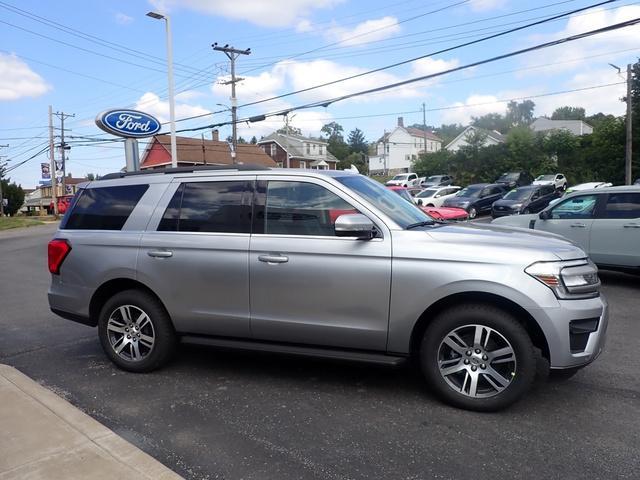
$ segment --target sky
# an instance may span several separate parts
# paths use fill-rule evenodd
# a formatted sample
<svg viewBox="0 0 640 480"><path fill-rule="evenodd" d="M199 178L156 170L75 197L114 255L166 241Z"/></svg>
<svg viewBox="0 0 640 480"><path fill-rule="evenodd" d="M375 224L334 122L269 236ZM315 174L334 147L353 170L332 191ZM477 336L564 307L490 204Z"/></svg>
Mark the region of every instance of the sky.
<svg viewBox="0 0 640 480"><path fill-rule="evenodd" d="M7 155L9 168L40 152L48 143L48 105L56 112L76 115L65 120L67 140L73 145L68 153L67 170L77 177L90 173L105 174L124 167L123 144L95 141L114 137L96 128L95 116L106 109L124 107L140 109L167 123L169 116L165 22L145 16L151 10L171 16L176 94L176 119L205 115L177 123L177 129L202 127L230 119L229 67L227 56L210 48L214 42L252 51L237 59L236 72L243 80L236 85L240 118L275 112L421 76L434 74L531 46L640 17L640 2L618 1L526 29L439 54L435 52L599 2L576 0L367 0L109 0L79 1L0 0L0 146L0 155ZM318 136L323 125L335 121L344 126L345 136L355 127L363 131L368 141L374 141L393 128L401 115L405 124L422 123L422 103L426 105L427 124L469 123L471 117L493 112L504 113L508 99L535 101L535 116L550 115L555 108L566 105L584 107L588 113L624 114L625 79L609 63L623 67L640 57L640 25L622 29L363 96L289 114L289 125L300 128L304 134ZM45 151L7 174L24 188L33 188L40 179L40 163L49 161ZM275 116L261 122L238 124L238 134L247 139L269 134L284 125L284 116ZM424 58L349 80L245 107L241 105L315 86L418 57ZM210 138L210 129L181 133L186 136ZM221 139L231 134L231 126L220 127Z"/></svg>

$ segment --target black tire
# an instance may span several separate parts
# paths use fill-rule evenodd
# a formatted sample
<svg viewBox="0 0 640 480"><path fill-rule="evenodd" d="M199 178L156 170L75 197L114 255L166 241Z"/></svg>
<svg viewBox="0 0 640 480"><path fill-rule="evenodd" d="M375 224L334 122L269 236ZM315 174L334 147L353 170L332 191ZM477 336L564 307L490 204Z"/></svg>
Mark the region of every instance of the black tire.
<svg viewBox="0 0 640 480"><path fill-rule="evenodd" d="M155 370L167 363L175 352L177 339L170 317L164 308L156 298L148 292L133 289L117 293L106 302L101 310L98 323L98 334L103 349L112 362L122 369L127 371L139 373L148 372ZM111 317L113 322L111 328L119 328L119 322L126 326L127 321L120 307L126 307L132 322L141 317L139 311L143 312L148 318L139 321L143 326L134 334L134 328L127 327L127 333L116 332L107 329ZM137 350L134 349L133 340L125 340L124 336L132 334L141 338L139 344L136 337ZM150 349L143 339L153 337ZM115 351L122 343L126 343L120 354ZM134 350L140 355L139 359L133 358Z"/></svg>
<svg viewBox="0 0 640 480"><path fill-rule="evenodd" d="M476 208L472 207L471 209L470 207L468 214L469 212L469 218L471 219L475 219L477 216L477 212Z"/></svg>
<svg viewBox="0 0 640 480"><path fill-rule="evenodd" d="M430 204L427 205L427 207L431 207L434 208L434 205L430 203Z"/></svg>
<svg viewBox="0 0 640 480"><path fill-rule="evenodd" d="M572 378L577 373L583 368L581 367L572 367L574 368L562 369L553 369L549 370L549 374L548 379L551 382L561 382L566 381Z"/></svg>
<svg viewBox="0 0 640 480"><path fill-rule="evenodd" d="M437 316L425 331L420 348L420 362L423 373L429 384L440 398L451 405L468 410L481 411L496 411L506 408L518 400L531 388L536 372L536 360L534 348L530 338L523 326L510 314L494 306L481 304L467 304L448 309ZM467 381L467 376L473 375L470 370L475 365L461 365L461 361L467 362L468 351L460 354L459 364L463 369L459 372L464 378L461 389L454 389L440 372L439 359L441 344L452 330L474 328L476 324L494 330L494 339L500 342L506 340L514 352L515 364L496 362L490 359L486 362L488 367L485 374L476 365L478 393L484 394L482 389L490 394L493 387L487 381L488 373L494 369L498 370L506 367L513 371L502 376L502 380L507 380L505 388L492 396L482 397L473 397L461 392ZM474 359L476 350L470 349L474 357L470 357L474 362L482 358ZM486 353L491 354L489 344ZM450 362L455 360L444 360Z"/></svg>

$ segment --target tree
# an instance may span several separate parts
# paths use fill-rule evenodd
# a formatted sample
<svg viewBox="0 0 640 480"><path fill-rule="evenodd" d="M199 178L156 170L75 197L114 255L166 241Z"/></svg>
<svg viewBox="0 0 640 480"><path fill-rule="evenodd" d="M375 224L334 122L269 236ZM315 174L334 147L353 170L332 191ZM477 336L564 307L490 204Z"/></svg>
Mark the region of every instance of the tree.
<svg viewBox="0 0 640 480"><path fill-rule="evenodd" d="M556 109L553 113L551 117L552 120L585 120L585 109L581 107L563 106Z"/></svg>
<svg viewBox="0 0 640 480"><path fill-rule="evenodd" d="M332 122L324 125L321 129L321 132L327 136L329 141L344 141L343 134L344 130L342 126L336 122Z"/></svg>
<svg viewBox="0 0 640 480"><path fill-rule="evenodd" d="M321 132L327 136L328 147L327 150L339 160L344 160L350 154L350 148L344 140L343 133L343 127L339 124L335 122L328 123L322 127Z"/></svg>
<svg viewBox="0 0 640 480"><path fill-rule="evenodd" d="M361 152L367 152L368 146L363 133L360 129L356 128L349 133L347 142L349 146L352 153Z"/></svg>
<svg viewBox="0 0 640 480"><path fill-rule="evenodd" d="M255 135L251 137L250 144L255 144L253 145L257 144L257 139Z"/></svg>
<svg viewBox="0 0 640 480"><path fill-rule="evenodd" d="M443 124L439 127L434 129L434 133L443 140L443 146L447 145L452 141L463 131L464 131L465 127L459 124Z"/></svg>
<svg viewBox="0 0 640 480"><path fill-rule="evenodd" d="M364 152L353 152L337 163L337 169L341 170L348 169L352 165L356 166L360 174L368 174L368 166L367 157Z"/></svg>
<svg viewBox="0 0 640 480"><path fill-rule="evenodd" d="M535 107L535 103L530 100L526 100L519 103L515 101L508 102L506 118L509 128L529 125L533 120L533 114Z"/></svg>
<svg viewBox="0 0 640 480"><path fill-rule="evenodd" d="M294 127L289 125L289 126L285 125L285 126L277 130L277 133L288 135L302 135L302 132L300 128Z"/></svg>
<svg viewBox="0 0 640 480"><path fill-rule="evenodd" d="M501 133L506 133L510 126L506 118L502 115L498 113L490 113L484 115L480 117L472 117L471 123L472 125L486 130L497 131Z"/></svg>
<svg viewBox="0 0 640 480"><path fill-rule="evenodd" d="M24 203L25 193L21 186L14 183L9 183L9 179L2 179L2 196L9 203L4 208L5 215L15 215Z"/></svg>

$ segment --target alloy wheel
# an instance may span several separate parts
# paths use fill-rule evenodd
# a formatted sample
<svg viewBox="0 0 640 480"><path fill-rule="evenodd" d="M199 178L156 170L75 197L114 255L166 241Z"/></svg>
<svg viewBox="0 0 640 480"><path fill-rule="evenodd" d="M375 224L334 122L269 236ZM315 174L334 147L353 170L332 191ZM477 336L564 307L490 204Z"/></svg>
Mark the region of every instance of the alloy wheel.
<svg viewBox="0 0 640 480"><path fill-rule="evenodd" d="M153 349L155 341L155 332L153 324L148 314L138 307L133 305L121 305L110 314L107 324L107 333L110 345L116 354L122 358L128 361L138 362L146 358Z"/></svg>
<svg viewBox="0 0 640 480"><path fill-rule="evenodd" d="M475 208L471 208L469 211L469 218L474 219L477 215L477 210Z"/></svg>
<svg viewBox="0 0 640 480"><path fill-rule="evenodd" d="M439 372L449 387L465 396L473 398L488 398L498 395L510 385L516 375L517 365L515 352L509 341L495 329L483 325L473 324L459 327L449 332L441 342L438 348L437 359Z"/></svg>

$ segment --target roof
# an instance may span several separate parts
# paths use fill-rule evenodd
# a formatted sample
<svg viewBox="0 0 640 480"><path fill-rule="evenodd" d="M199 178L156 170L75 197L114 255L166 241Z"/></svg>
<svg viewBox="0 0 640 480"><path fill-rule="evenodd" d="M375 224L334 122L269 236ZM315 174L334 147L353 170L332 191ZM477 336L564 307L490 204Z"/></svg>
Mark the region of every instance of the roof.
<svg viewBox="0 0 640 480"><path fill-rule="evenodd" d="M286 134L275 132L257 142L259 145L264 143L275 142L283 148L291 157L302 158L307 158L317 160L323 160L331 162L338 162L337 158L334 156L326 149L322 155L318 155L306 154L304 144L310 142L328 146L328 142L324 140L301 136L301 135Z"/></svg>
<svg viewBox="0 0 640 480"><path fill-rule="evenodd" d="M186 137L176 137L177 154L179 163L223 165L229 165L233 164L230 147L227 142ZM171 165L171 140L169 135L155 135L147 146L141 160L141 169ZM236 163L260 165L271 167L276 167L276 162L255 144L237 144Z"/></svg>
<svg viewBox="0 0 640 480"><path fill-rule="evenodd" d="M401 129L407 132L409 135L423 139L425 134L425 131L421 129L412 127L405 127L399 126L394 128L391 132L387 132L381 137L376 142L379 143L387 141L392 133L397 129ZM442 139L434 134L434 133L427 130L426 135L427 139L439 142L442 142Z"/></svg>
<svg viewBox="0 0 640 480"><path fill-rule="evenodd" d="M450 142L444 147L447 149L453 144L462 138L465 138L467 134L470 130L474 130L487 136L487 138L490 138L499 143L504 143L506 140L506 136L494 130L490 130L478 127L473 125L469 125L457 136Z"/></svg>
<svg viewBox="0 0 640 480"><path fill-rule="evenodd" d="M581 135L593 132L593 127L582 120L554 120L543 117L538 117L530 126L531 130L536 131L562 130L566 130L575 135Z"/></svg>

